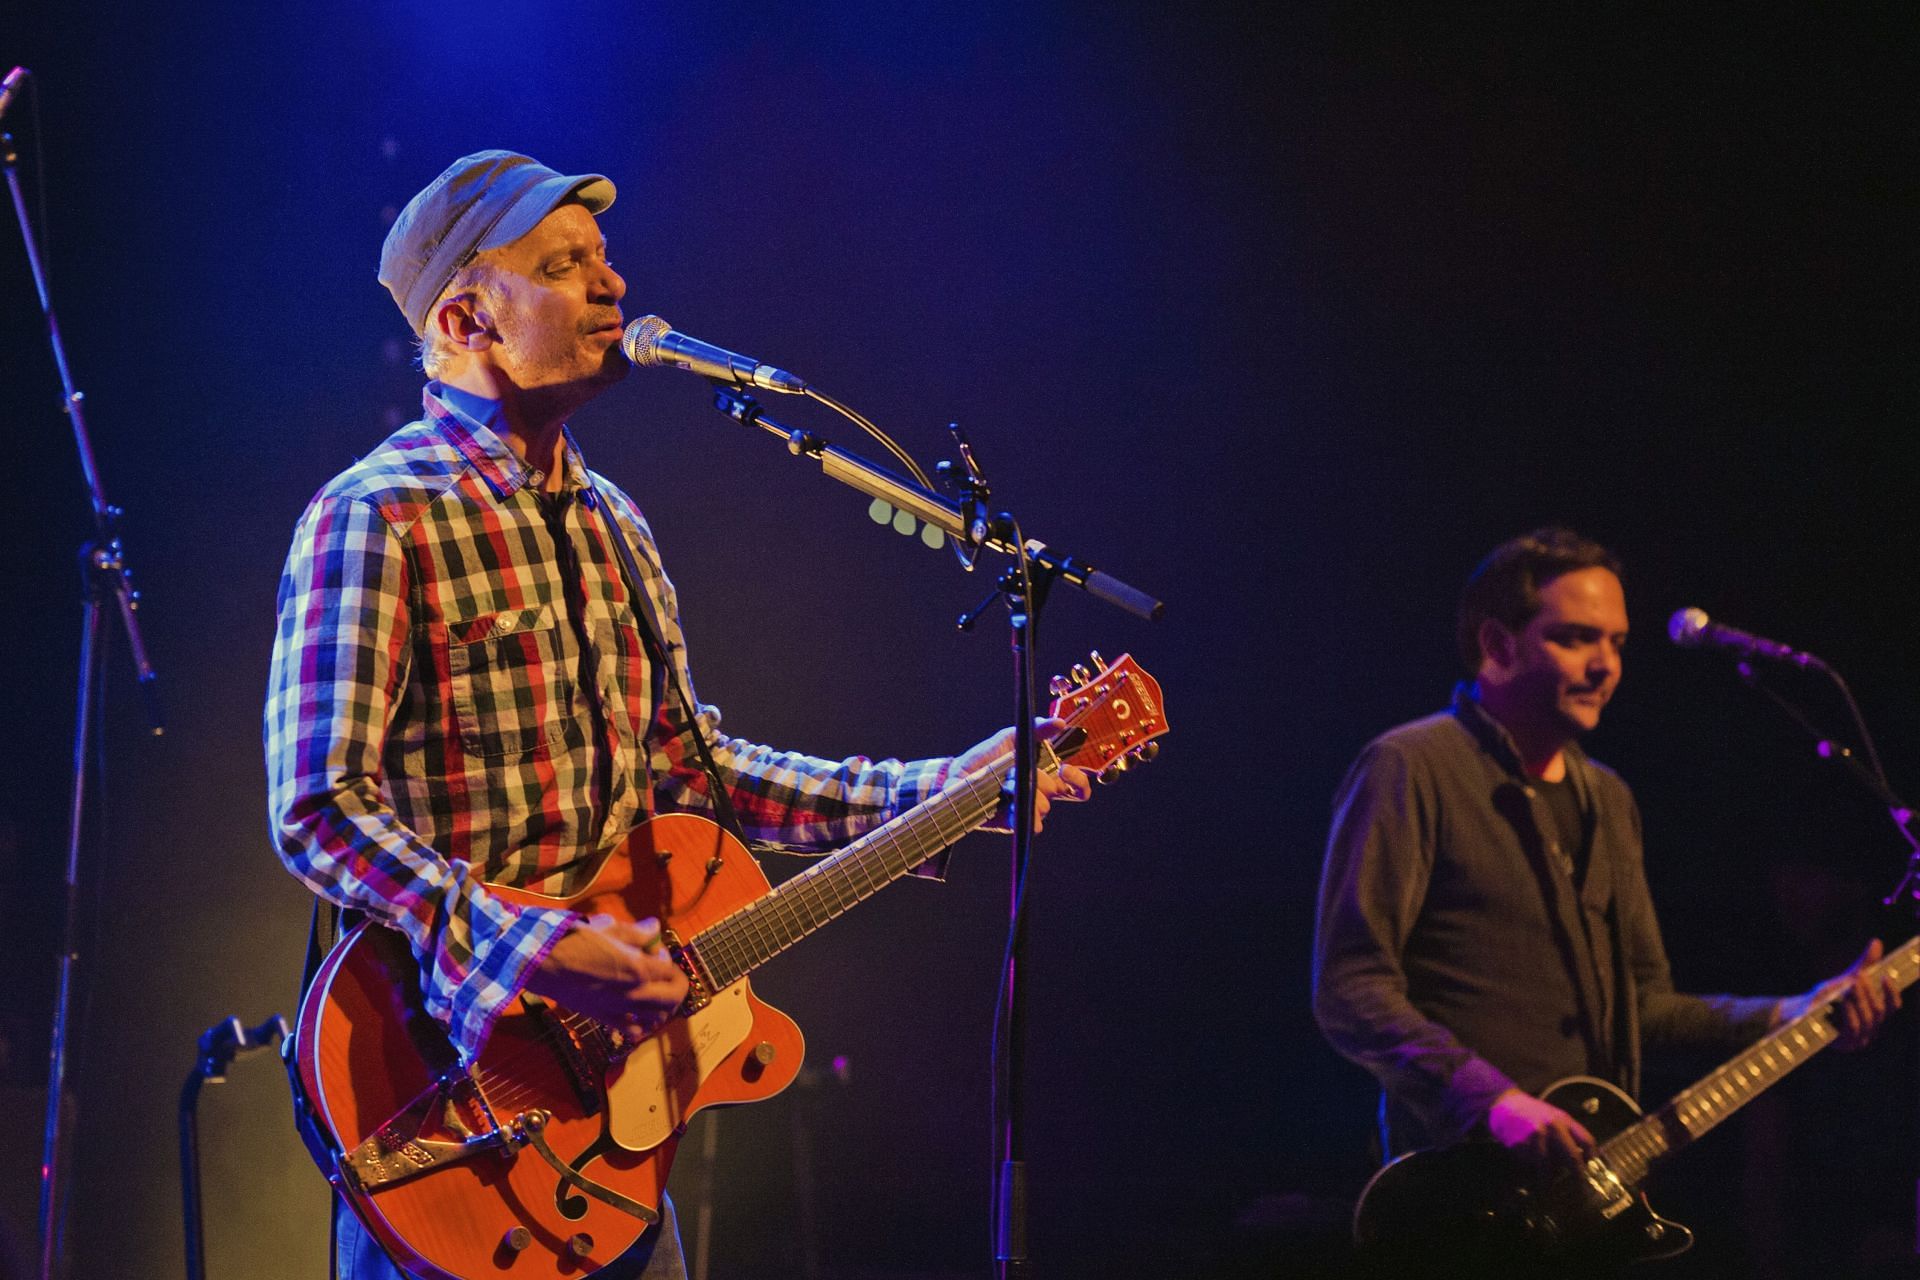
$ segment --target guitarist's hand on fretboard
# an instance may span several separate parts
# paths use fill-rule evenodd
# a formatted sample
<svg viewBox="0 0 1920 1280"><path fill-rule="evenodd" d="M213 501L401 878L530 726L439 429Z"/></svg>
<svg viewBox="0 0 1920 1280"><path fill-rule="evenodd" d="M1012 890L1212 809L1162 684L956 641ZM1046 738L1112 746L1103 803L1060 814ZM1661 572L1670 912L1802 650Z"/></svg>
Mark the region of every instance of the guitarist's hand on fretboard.
<svg viewBox="0 0 1920 1280"><path fill-rule="evenodd" d="M1057 800L1077 802L1090 799L1093 779L1085 769L1062 761L1058 774L1039 769L1036 790L1034 831L1041 831L1052 803ZM1010 756L1013 750L1013 728L1009 727L984 740L955 759L955 773L969 774L1003 756ZM983 830L1005 834L1013 830L1012 804L1010 799L1003 803ZM1041 738L1051 741L1068 727L1064 719L1042 719L1035 721Z"/></svg>
<svg viewBox="0 0 1920 1280"><path fill-rule="evenodd" d="M1825 1004L1836 1002L1831 1022L1841 1034L1833 1046L1842 1051L1858 1050L1870 1044L1890 1015L1901 1006L1900 988L1891 974L1880 974L1877 981L1866 971L1882 959L1883 948L1879 939L1872 940L1852 967L1801 996L1783 999L1776 1009L1775 1026L1792 1021Z"/></svg>

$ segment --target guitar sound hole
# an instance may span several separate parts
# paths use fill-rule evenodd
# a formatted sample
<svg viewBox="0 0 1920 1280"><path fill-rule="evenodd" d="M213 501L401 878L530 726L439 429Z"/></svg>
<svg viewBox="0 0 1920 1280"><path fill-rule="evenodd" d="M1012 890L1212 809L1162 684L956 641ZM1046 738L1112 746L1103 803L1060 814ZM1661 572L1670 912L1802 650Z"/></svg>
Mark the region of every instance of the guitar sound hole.
<svg viewBox="0 0 1920 1280"><path fill-rule="evenodd" d="M572 1190L572 1182L562 1181L556 1185L555 1202L558 1212L569 1221L576 1221L585 1215L588 1207L588 1197ZM598 1139L578 1156L568 1163L569 1170L584 1176L585 1167L617 1148L610 1135L604 1132Z"/></svg>

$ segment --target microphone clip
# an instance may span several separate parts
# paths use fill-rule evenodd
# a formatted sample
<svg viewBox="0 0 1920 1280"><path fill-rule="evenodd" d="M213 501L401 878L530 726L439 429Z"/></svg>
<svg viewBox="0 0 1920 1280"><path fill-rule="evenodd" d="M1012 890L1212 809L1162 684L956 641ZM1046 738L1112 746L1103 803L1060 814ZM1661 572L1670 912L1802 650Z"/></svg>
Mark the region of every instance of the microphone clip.
<svg viewBox="0 0 1920 1280"><path fill-rule="evenodd" d="M956 555L965 572L973 572L978 556L992 532L992 521L988 515L991 490L974 456L965 434L957 422L949 422L948 430L954 440L959 461L943 460L936 465L936 471L950 491L957 495L964 533L953 541Z"/></svg>

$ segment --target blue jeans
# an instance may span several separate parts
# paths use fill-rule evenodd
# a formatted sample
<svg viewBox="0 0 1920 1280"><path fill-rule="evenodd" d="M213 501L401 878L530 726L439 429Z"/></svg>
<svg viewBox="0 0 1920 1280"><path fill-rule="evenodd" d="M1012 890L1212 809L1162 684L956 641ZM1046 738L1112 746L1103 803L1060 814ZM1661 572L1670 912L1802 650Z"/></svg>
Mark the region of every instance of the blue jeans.
<svg viewBox="0 0 1920 1280"><path fill-rule="evenodd" d="M687 1274L670 1197L662 1197L661 1222L643 1234L632 1248L594 1275L592 1280L686 1280ZM335 1280L405 1280L405 1274L392 1262L351 1211L336 1197L334 1203Z"/></svg>

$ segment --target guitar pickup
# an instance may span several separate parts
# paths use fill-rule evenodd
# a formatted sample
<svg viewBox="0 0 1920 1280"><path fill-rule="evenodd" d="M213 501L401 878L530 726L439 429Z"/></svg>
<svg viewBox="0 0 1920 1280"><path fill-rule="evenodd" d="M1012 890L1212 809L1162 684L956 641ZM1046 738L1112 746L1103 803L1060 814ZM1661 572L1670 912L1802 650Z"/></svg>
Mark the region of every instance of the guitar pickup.
<svg viewBox="0 0 1920 1280"><path fill-rule="evenodd" d="M548 1002L529 993L523 995L523 1005L544 1029L543 1041L555 1050L563 1065L585 1115L596 1115L601 1108L603 1093L601 1080L606 1062L616 1048L617 1037L593 1024L600 1042L597 1063L589 1061L588 1050L574 1031Z"/></svg>

